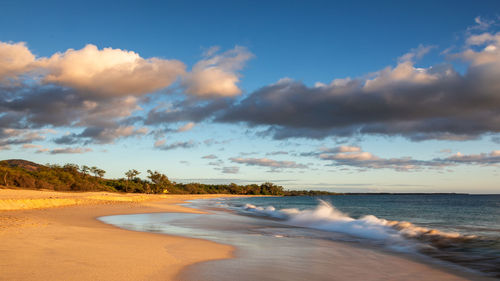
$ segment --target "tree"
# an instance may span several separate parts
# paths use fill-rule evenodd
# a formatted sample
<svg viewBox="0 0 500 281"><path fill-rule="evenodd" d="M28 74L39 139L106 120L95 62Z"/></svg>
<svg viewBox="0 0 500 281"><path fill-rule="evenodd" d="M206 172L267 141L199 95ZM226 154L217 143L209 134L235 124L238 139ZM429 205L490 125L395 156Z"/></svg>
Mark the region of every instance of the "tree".
<svg viewBox="0 0 500 281"><path fill-rule="evenodd" d="M127 171L125 174L128 180L126 186L126 190L124 191L128 192L128 188L129 182L133 179L138 175L140 174L140 172L134 169Z"/></svg>
<svg viewBox="0 0 500 281"><path fill-rule="evenodd" d="M152 192L155 193L168 193L168 189L173 186L172 185L172 184L166 175L162 174L157 171L152 172L151 170L147 170L148 174L149 173L148 177L151 181L153 186L152 188Z"/></svg>
<svg viewBox="0 0 500 281"><path fill-rule="evenodd" d="M98 168L95 172L98 177L102 179L103 176L105 175L106 171Z"/></svg>
<svg viewBox="0 0 500 281"><path fill-rule="evenodd" d="M100 169L95 166L94 166L90 168L90 170L94 175L95 176L101 178L103 177L106 172L104 170Z"/></svg>
<svg viewBox="0 0 500 281"><path fill-rule="evenodd" d="M91 168L86 165L83 165L80 170L81 172L84 176L85 178L87 175L91 170Z"/></svg>
<svg viewBox="0 0 500 281"><path fill-rule="evenodd" d="M79 166L75 164L69 163L68 163L63 166L63 170L71 173L76 174L78 172L79 168Z"/></svg>
<svg viewBox="0 0 500 281"><path fill-rule="evenodd" d="M7 188L8 186L7 180L8 172L8 171L6 170L3 178L4 182L4 184Z"/></svg>

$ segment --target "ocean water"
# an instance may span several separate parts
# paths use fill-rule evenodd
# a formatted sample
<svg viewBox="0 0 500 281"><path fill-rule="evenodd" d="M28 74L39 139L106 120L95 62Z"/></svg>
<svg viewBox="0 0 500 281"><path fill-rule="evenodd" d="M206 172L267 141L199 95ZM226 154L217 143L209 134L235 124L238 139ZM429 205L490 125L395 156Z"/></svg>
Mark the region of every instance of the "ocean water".
<svg viewBox="0 0 500 281"><path fill-rule="evenodd" d="M500 195L342 195L344 196L298 197L261 197L227 198L192 201L186 205L211 211L211 215L187 214L144 214L102 217L102 221L128 229L173 234L205 239L236 246L239 250L237 259L204 263L191 272L201 272L205 280L257 280L258 276L250 275L268 268L266 276L280 276L275 280L328 280L328 271L334 261L338 265L342 260L339 247L328 244L336 242L348 243L357 247L375 249L404 255L473 275L500 278ZM183 275L181 280L198 280L200 275ZM310 267L317 268L311 273Z"/></svg>
<svg viewBox="0 0 500 281"><path fill-rule="evenodd" d="M346 234L353 237L361 238L360 242L370 242L397 251L422 254L478 271L490 276L500 277L500 195L351 195L349 196L245 198L229 200L225 202L227 208L235 210L239 213L279 219L290 225Z"/></svg>

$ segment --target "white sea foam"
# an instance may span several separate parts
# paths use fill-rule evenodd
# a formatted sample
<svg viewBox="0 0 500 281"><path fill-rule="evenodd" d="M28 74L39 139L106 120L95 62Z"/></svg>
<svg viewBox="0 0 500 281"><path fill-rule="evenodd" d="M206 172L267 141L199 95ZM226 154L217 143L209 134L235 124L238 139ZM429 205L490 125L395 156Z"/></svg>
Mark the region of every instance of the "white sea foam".
<svg viewBox="0 0 500 281"><path fill-rule="evenodd" d="M393 221L382 219L372 215L363 216L357 219L353 218L338 210L333 205L321 199L319 205L314 209L307 210L291 209L284 209L278 210L272 206L264 207L260 207L250 204L246 204L243 208L247 211L260 215L281 219L287 224L291 225L347 234L356 237L379 241L394 249L406 251L415 249L415 247L426 247L439 246L440 243L444 243L458 239L472 239L476 237L472 236L463 236L458 233L450 233L416 226L411 223L403 221ZM426 244L416 242L432 242L431 244L425 243Z"/></svg>

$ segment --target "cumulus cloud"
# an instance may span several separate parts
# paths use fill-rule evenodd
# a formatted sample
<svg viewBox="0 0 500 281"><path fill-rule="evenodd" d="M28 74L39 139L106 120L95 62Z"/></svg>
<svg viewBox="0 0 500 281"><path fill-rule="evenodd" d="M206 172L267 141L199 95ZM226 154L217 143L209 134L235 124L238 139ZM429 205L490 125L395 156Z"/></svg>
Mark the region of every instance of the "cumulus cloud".
<svg viewBox="0 0 500 281"><path fill-rule="evenodd" d="M282 139L295 137L322 138L330 136L350 138L354 136L369 135L402 136L415 141L432 139L445 140L471 140L487 133L500 133L500 33L483 32L494 24L481 18L476 18L477 28L469 30L463 48L455 54L447 54L450 60L463 60L468 65L465 72L456 71L451 64L439 64L428 67L419 67L416 61L435 47L422 45L401 56L395 65L361 77L333 79L330 83L317 83L313 86L287 78L261 88L237 100L242 91L238 86L241 70L253 55L241 46L222 53L217 47L206 50L203 58L186 73L184 64L178 61L159 58L143 58L136 52L111 48L100 49L90 44L81 49L72 49L46 57L35 57L24 43L0 43L0 129L33 131L42 128L72 127L74 133L53 139L57 144L66 145L97 143L112 143L117 139L154 133L158 140L167 132L175 132L176 128L169 123L184 124L176 131L185 131L202 122L243 123L256 128L258 135ZM174 90L181 98L166 99L157 91L170 86L179 76L181 91ZM20 138L15 136L0 137L4 150L10 145L23 144ZM207 140L206 145L217 143Z"/></svg>
<svg viewBox="0 0 500 281"><path fill-rule="evenodd" d="M31 52L26 46L25 42L14 43L10 43L0 42L0 82L6 82L7 79L16 79L18 75L22 74L30 70L35 60L35 56Z"/></svg>
<svg viewBox="0 0 500 281"><path fill-rule="evenodd" d="M291 161L279 161L267 158L245 158L237 157L228 159L234 163L244 164L248 166L257 166L268 167L274 169L283 169L287 168L298 169L306 169L307 167L306 165L295 163L297 162Z"/></svg>
<svg viewBox="0 0 500 281"><path fill-rule="evenodd" d="M155 148L162 150L171 150L181 148L187 149L192 148L196 146L196 144L193 140L187 141L185 141L175 142L167 145L165 140L158 140L154 145Z"/></svg>
<svg viewBox="0 0 500 281"><path fill-rule="evenodd" d="M254 56L245 47L237 46L233 49L217 55L217 49L211 48L205 54L205 58L200 61L193 66L192 70L183 77L182 85L185 89L186 93L199 97L207 98L208 97L230 97L235 96L241 93L241 89L237 86L240 76L239 71L243 68L245 63Z"/></svg>
<svg viewBox="0 0 500 281"><path fill-rule="evenodd" d="M146 128L135 128L125 123L132 119L132 115L142 109L139 105L143 95L157 91L169 86L180 76L185 73L185 65L179 61L156 58L143 58L136 52L110 48L99 49L94 45L90 44L79 50L70 49L62 53L57 53L49 57L35 57L24 43L0 43L0 113L0 128L21 129L34 129L48 126L81 128L83 132L55 139L56 144L74 144L80 142L110 143L119 138L146 134Z"/></svg>
<svg viewBox="0 0 500 281"><path fill-rule="evenodd" d="M150 93L166 87L173 83L179 75L185 74L185 65L181 61L156 58L145 59L135 52L118 49L106 48L99 50L96 45L89 44L79 50L70 49L63 53L58 53L49 58L39 59L38 64L47 74L42 80L46 83L53 83L81 90L87 94L120 96L127 95L133 95Z"/></svg>
<svg viewBox="0 0 500 281"><path fill-rule="evenodd" d="M216 121L232 123L243 122L252 126L267 126L259 135L271 135L278 140L291 137L322 138L328 136L347 137L363 134L388 135L400 135L416 141L431 139L464 140L473 139L487 132L500 132L500 49L500 34L483 33L469 37L468 43L471 47L452 57L464 59L470 65L463 75L454 70L451 65L443 64L425 68L416 67L414 62L408 58L399 62L394 68L388 67L367 78L335 80L330 84L320 84L310 87L300 82L286 79L264 87L254 92L216 118Z"/></svg>

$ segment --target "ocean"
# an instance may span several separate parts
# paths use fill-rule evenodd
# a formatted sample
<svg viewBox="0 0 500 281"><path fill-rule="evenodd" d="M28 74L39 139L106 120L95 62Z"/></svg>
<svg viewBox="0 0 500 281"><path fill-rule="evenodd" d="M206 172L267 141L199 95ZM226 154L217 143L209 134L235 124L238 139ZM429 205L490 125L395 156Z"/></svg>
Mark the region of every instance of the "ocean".
<svg viewBox="0 0 500 281"><path fill-rule="evenodd" d="M500 278L500 195L457 195L354 195L278 197L260 197L226 198L191 201L188 206L210 211L212 215L186 214L145 214L102 217L104 222L128 229L181 235L231 244L240 249L247 260L211 262L225 270L216 271L200 265L199 270L213 273L210 280L230 280L241 275L241 271L234 271L231 277L231 269L244 263L246 267L262 267L264 260L282 273L293 268L290 278L280 280L301 280L300 267L307 271L307 264L315 266L335 257L328 250L331 241L398 254L481 276ZM307 272L309 280L323 280L320 269L315 277ZM270 251L274 246L282 250L274 252ZM226 272L225 276L217 276L218 272Z"/></svg>

